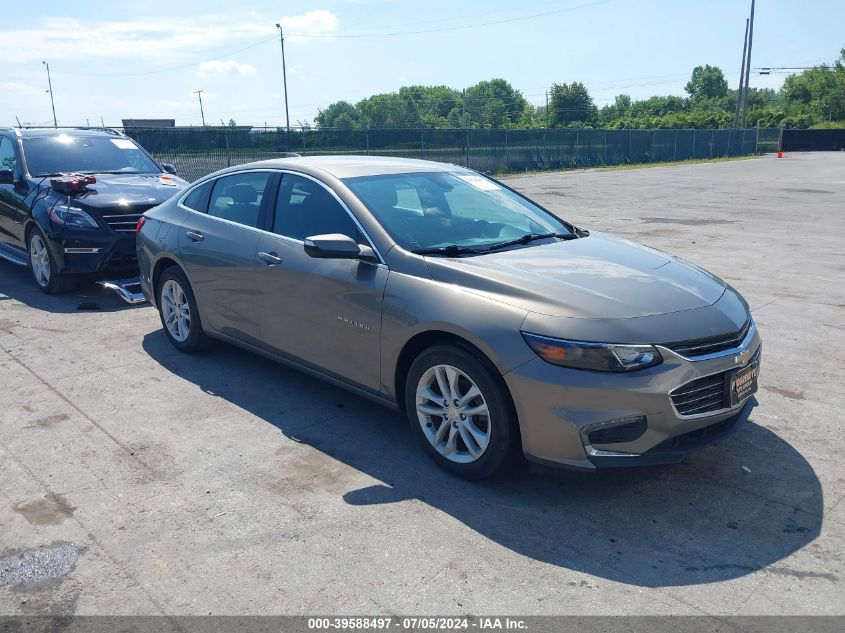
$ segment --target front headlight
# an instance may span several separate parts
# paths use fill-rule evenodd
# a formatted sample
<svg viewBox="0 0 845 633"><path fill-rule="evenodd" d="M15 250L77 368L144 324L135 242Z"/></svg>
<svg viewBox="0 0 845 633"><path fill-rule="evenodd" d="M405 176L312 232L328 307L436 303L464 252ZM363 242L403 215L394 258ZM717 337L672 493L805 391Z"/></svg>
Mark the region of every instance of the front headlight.
<svg viewBox="0 0 845 633"><path fill-rule="evenodd" d="M67 205L61 206L57 205L52 207L49 213L51 220L60 225L84 228L100 228L95 220L87 213L81 209Z"/></svg>
<svg viewBox="0 0 845 633"><path fill-rule="evenodd" d="M650 345L630 345L597 343L563 340L522 332L523 340L544 360L553 364L571 368L611 372L628 372L646 368L662 363L662 358L656 348Z"/></svg>

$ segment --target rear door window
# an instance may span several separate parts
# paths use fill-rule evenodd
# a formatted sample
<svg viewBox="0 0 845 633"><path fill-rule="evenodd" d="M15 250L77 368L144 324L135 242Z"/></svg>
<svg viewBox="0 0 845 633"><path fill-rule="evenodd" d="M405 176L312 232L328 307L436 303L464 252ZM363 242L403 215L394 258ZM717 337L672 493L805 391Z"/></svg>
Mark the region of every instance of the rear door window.
<svg viewBox="0 0 845 633"><path fill-rule="evenodd" d="M218 178L214 183L209 202L207 211L210 216L221 218L247 226L258 228L260 224L260 213L262 200L269 183L272 174L268 172L242 172Z"/></svg>

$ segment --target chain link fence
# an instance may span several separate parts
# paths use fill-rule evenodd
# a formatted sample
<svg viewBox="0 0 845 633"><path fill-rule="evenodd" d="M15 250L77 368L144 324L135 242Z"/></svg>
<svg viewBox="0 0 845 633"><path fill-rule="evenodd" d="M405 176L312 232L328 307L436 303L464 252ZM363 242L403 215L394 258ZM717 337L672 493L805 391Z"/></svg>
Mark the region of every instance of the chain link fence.
<svg viewBox="0 0 845 633"><path fill-rule="evenodd" d="M382 129L360 130L316 129L293 130L240 127L206 127L202 128L126 128L124 132L136 140L160 161L173 164L182 177L193 180L225 167L261 160L283 157L288 151L303 155L348 154L417 158L457 164L484 172L497 173L670 161L749 155L777 149L778 130L744 129L664 129L642 130L586 129Z"/></svg>

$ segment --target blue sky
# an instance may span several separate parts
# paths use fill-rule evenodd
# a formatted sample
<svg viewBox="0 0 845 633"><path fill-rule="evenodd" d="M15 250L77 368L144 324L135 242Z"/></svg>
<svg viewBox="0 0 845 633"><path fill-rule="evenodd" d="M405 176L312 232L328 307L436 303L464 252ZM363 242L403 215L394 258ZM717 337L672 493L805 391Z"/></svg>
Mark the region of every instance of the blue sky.
<svg viewBox="0 0 845 633"><path fill-rule="evenodd" d="M5 63L0 82L0 124L14 124L15 118L35 124L52 123L43 58L50 62L59 125L96 124L118 125L121 118L174 117L181 126L201 123L195 90L202 89L207 122L236 119L239 124L278 125L284 122L280 47L274 23L281 21L285 27L291 123L312 121L319 108L341 98L351 101L411 84L446 84L460 89L484 79L503 76L535 104L544 103L544 92L552 82L584 81L600 107L624 91L636 99L656 94L681 94L693 66L708 63L723 68L732 88L738 81L744 23L749 7L748 0L463 0L328 0L321 2L228 1L202 0L159 4L130 0L119 2L94 0L74 2L5 3L0 54ZM845 43L845 3L838 0L758 0L752 66L803 66L834 60ZM784 75L752 76L752 86L780 87Z"/></svg>

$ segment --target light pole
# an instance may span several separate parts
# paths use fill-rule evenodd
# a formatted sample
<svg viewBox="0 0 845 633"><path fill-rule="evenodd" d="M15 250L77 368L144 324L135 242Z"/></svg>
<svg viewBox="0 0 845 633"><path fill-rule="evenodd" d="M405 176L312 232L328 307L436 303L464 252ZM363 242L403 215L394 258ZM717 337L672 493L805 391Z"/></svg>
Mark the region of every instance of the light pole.
<svg viewBox="0 0 845 633"><path fill-rule="evenodd" d="M746 60L745 77L745 84L743 96L743 103L741 115L741 126L743 129L746 127L749 92L749 80L753 38L755 6L755 0L751 0L751 7L748 38L748 47Z"/></svg>
<svg viewBox="0 0 845 633"><path fill-rule="evenodd" d="M42 63L46 68L47 75L48 79L48 91L50 95L51 105L54 122L54 127L57 128L57 120L55 110L54 100L52 88L50 72L49 65L46 61L42 61Z"/></svg>
<svg viewBox="0 0 845 633"><path fill-rule="evenodd" d="M198 95L200 108L201 110L201 114L202 126L205 127L205 123L203 106L202 102L201 93L204 91L202 89L194 91L194 93Z"/></svg>
<svg viewBox="0 0 845 633"><path fill-rule="evenodd" d="M286 68L285 57L284 42L283 29L280 23L277 23L276 26L279 30L282 56L283 74L283 81L285 105L286 125L287 134L289 140L290 130L288 100L286 77Z"/></svg>

